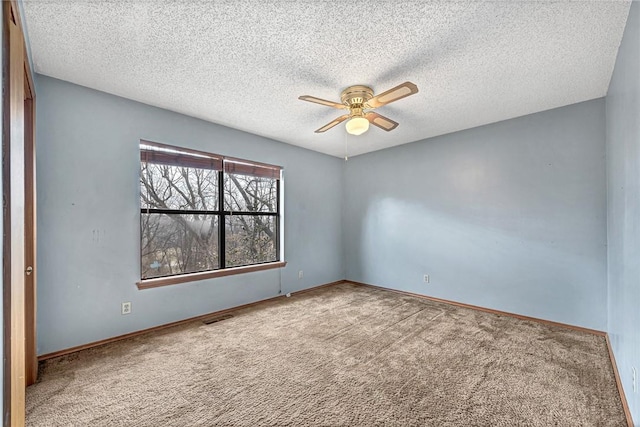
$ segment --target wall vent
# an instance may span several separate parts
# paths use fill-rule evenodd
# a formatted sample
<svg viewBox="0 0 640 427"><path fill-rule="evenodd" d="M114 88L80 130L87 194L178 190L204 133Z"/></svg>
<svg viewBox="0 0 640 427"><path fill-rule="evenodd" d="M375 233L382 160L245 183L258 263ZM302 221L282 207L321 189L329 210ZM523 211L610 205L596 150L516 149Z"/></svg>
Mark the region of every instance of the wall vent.
<svg viewBox="0 0 640 427"><path fill-rule="evenodd" d="M207 325L215 323L232 318L233 318L233 315L227 314L228 315L215 316L203 319L203 323Z"/></svg>

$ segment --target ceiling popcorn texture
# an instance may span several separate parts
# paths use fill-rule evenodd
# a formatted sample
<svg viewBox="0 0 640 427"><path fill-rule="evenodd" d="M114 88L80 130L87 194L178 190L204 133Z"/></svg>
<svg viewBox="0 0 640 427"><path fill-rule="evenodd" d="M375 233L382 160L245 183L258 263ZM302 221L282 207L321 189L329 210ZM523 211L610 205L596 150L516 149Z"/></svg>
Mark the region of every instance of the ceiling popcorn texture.
<svg viewBox="0 0 640 427"><path fill-rule="evenodd" d="M24 0L26 25L36 72L298 146L341 157L346 145L351 156L591 99L606 96L631 1L283 1L112 1ZM407 80L417 84L420 93L375 110L401 124L390 133L373 126L361 136L347 135L343 123L320 135L313 131L341 115L343 111L298 100L299 95L310 95L339 102L342 89L355 84L368 85L378 94Z"/></svg>

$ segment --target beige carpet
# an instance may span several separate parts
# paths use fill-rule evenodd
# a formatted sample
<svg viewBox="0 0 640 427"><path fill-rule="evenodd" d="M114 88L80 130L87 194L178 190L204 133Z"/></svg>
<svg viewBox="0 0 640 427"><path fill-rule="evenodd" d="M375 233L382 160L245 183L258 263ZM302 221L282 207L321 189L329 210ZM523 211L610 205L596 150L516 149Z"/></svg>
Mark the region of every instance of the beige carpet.
<svg viewBox="0 0 640 427"><path fill-rule="evenodd" d="M347 283L269 302L235 312L231 319L212 324L192 323L43 362L39 382L27 389L27 426L489 426L626 426L625 419L603 337L448 305Z"/></svg>

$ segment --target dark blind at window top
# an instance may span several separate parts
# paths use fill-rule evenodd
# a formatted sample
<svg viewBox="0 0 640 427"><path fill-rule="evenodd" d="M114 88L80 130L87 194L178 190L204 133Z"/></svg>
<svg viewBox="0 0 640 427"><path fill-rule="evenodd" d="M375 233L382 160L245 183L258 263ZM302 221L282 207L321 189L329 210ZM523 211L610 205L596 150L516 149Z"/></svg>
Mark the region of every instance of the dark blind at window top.
<svg viewBox="0 0 640 427"><path fill-rule="evenodd" d="M141 141L140 146L141 161L151 163L191 167L204 169L223 170L227 173L238 174L277 179L280 178L281 167L277 166L254 162L247 160L225 157L220 155L145 141Z"/></svg>
<svg viewBox="0 0 640 427"><path fill-rule="evenodd" d="M226 173L246 175L269 178L278 179L280 178L280 167L263 164L255 163L248 161L224 158L224 169Z"/></svg>

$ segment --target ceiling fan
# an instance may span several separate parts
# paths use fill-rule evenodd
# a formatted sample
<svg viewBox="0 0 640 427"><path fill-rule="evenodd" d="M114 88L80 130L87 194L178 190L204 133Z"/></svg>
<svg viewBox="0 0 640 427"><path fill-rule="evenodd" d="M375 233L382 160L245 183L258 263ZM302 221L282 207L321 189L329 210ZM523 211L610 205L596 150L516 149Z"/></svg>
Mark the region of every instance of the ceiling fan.
<svg viewBox="0 0 640 427"><path fill-rule="evenodd" d="M351 86L342 91L341 96L342 103L335 102L307 95L302 96L298 99L340 109L347 109L349 113L345 114L316 130L315 133L322 133L349 119L346 125L347 132L354 135L359 135L367 131L370 123L386 131L390 131L396 128L399 124L393 120L371 111L382 106L414 94L418 92L417 86L410 82L406 82L375 96L372 89L368 86L360 85Z"/></svg>

